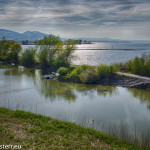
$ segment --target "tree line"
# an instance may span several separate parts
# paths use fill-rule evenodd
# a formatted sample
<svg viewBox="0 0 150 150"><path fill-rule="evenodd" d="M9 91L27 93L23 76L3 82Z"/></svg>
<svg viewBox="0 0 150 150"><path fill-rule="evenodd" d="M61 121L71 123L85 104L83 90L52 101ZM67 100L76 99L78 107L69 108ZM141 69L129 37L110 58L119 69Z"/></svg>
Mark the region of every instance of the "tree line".
<svg viewBox="0 0 150 150"><path fill-rule="evenodd" d="M60 67L69 67L72 59L73 55L72 55L75 49L76 42L73 40L69 39L63 42L60 40L59 36L55 36L51 34L52 35L46 36L42 39L38 41L35 47L30 47L23 51L21 45L13 41L9 41L5 39L2 39L0 42L0 60L6 62L11 63L9 62L23 65L27 67L33 67L37 65L38 65L45 68L48 67L55 67L56 69Z"/></svg>

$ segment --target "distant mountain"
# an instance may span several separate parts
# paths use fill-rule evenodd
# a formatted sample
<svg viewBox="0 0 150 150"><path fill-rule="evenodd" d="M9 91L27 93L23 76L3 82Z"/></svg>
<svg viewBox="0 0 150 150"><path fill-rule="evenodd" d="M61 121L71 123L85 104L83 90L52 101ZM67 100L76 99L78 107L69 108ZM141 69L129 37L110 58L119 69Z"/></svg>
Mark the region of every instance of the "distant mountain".
<svg viewBox="0 0 150 150"><path fill-rule="evenodd" d="M34 41L37 40L44 38L44 36L48 36L48 34L46 34L36 31L27 31L23 33L21 33L15 32L10 30L0 29L0 41L4 35L5 36L7 40L21 41L24 40ZM96 42L119 42L126 43L130 42L143 43L150 43L150 41L142 40L129 40L131 41L127 40L114 39L108 38L88 38L83 37L79 38L73 38L71 39L77 40L81 39L82 41L87 40L85 41ZM67 38L59 38L63 41L67 40Z"/></svg>
<svg viewBox="0 0 150 150"><path fill-rule="evenodd" d="M5 36L7 40L13 40L18 41L27 40L32 41L42 39L43 37L48 35L49 34L45 34L37 31L27 31L23 33L21 33L15 32L10 30L0 29L0 41L2 37Z"/></svg>

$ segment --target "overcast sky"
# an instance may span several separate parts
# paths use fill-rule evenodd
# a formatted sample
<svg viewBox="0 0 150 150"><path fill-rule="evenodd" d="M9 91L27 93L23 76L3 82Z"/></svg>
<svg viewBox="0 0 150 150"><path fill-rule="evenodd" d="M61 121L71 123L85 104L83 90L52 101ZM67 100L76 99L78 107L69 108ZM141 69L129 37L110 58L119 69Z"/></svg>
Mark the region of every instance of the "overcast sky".
<svg viewBox="0 0 150 150"><path fill-rule="evenodd" d="M128 40L150 40L150 0L0 0L0 29L7 29L19 32L32 31L38 31L49 34L50 33L64 37L70 38L77 37L104 38L104 37L121 39Z"/></svg>

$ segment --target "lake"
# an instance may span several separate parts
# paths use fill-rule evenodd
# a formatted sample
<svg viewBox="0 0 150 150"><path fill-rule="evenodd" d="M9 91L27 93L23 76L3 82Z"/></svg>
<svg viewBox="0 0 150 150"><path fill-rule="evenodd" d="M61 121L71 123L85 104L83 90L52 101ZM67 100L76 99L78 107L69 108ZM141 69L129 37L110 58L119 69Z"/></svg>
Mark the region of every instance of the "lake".
<svg viewBox="0 0 150 150"><path fill-rule="evenodd" d="M128 133L132 134L136 126L136 134L146 133L150 128L150 90L145 90L131 89L113 86L90 85L70 83L59 82L54 80L46 80L42 79L42 71L35 69L27 69L23 67L8 67L0 66L0 107L6 107L12 109L19 109L49 116L62 120L73 122L84 126L96 129L105 133L109 132L108 131L109 125L114 125L114 127L119 126L122 122L128 129Z"/></svg>
<svg viewBox="0 0 150 150"><path fill-rule="evenodd" d="M113 63L116 63L125 62L137 56L141 56L143 54L150 54L150 43L146 43L128 42L127 43L123 42L97 42L99 43L88 44L76 45L77 49L81 49L75 51L74 54L76 57L76 58L72 60L72 63L77 65L82 64L87 64L95 66L100 65L98 64L103 63L109 65ZM32 45L22 45L23 49L25 49ZM104 49L106 50L101 50ZM93 50L90 50L91 49Z"/></svg>

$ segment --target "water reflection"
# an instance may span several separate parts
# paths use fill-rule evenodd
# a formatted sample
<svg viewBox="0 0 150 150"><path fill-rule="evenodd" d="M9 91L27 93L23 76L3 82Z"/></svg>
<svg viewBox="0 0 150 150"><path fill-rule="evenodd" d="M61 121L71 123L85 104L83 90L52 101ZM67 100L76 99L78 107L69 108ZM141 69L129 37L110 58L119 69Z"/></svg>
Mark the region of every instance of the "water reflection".
<svg viewBox="0 0 150 150"><path fill-rule="evenodd" d="M37 80L36 80L35 84L39 92L45 96L45 97L51 99L49 100L53 101L58 98L62 98L70 102L73 101L75 101L77 98L77 92L81 92L83 95L87 95L87 94L92 98L90 99L94 99L95 94L92 93L97 92L97 95L102 96L102 95L105 96L109 94L110 95L116 94L117 92L115 87L105 86L95 85L91 85L77 84L73 83L59 82L55 80L45 80L41 78L41 72L35 76L39 79Z"/></svg>
<svg viewBox="0 0 150 150"><path fill-rule="evenodd" d="M35 88L47 99L52 100L50 101L55 101L55 99L62 98L68 101L68 102L75 101L77 97L77 92L81 92L83 95L87 95L87 94L92 98L90 99L94 99L95 95L94 92L97 92L97 95L100 96L104 96L104 97L108 95L110 96L114 94L116 95L117 94L117 90L116 87L110 86L91 85L78 84L72 83L60 82L53 80L46 80L42 79L42 71L41 71L37 69L27 69L23 67L17 67L19 68L7 69L4 72L5 77L6 76L17 77L23 77L19 80L26 80L26 81L34 83ZM13 84L15 84L15 79Z"/></svg>
<svg viewBox="0 0 150 150"><path fill-rule="evenodd" d="M140 99L140 100L142 103L146 103L147 105L147 107L150 111L150 90L144 90L132 89L128 89L129 92L131 92L132 96L136 98Z"/></svg>
<svg viewBox="0 0 150 150"><path fill-rule="evenodd" d="M150 107L150 92L145 90L131 89L109 86L93 85L77 84L73 83L59 82L55 80L46 80L42 79L42 71L37 69L27 69L23 67L3 68L0 67L0 106L9 108L14 109L20 109L31 112L38 113L53 117L61 120L75 122L75 123L89 127L93 127L98 130L101 130L102 125L105 124L105 128L111 122L117 124L121 121L128 125L129 129L132 130L135 125L135 123L140 132L145 132L149 129L150 121L150 112L146 106Z"/></svg>
<svg viewBox="0 0 150 150"><path fill-rule="evenodd" d="M68 101L68 102L72 102L76 100L78 96L78 92L82 93L83 96L87 95L92 99L94 99L96 95L97 96L101 96L105 97L108 96L119 95L119 93L118 89L114 86L107 86L95 85L77 84L73 83L59 82L55 80L46 80L42 79L42 74L44 73L40 70L31 68L32 69L28 69L21 66L19 67L7 67L1 66L0 69L3 70L3 78L1 75L1 80L5 80L5 86L11 88L9 87L14 87L15 90L17 90L14 85L18 84L24 81L25 82L33 83L34 86L37 90L40 93L47 99L54 101L59 98L61 99L61 98ZM140 101L147 104L147 108L150 109L150 94L149 90L130 89L126 89L132 94L133 97L140 99ZM10 81L11 78L11 83ZM97 94L94 93L96 92Z"/></svg>

